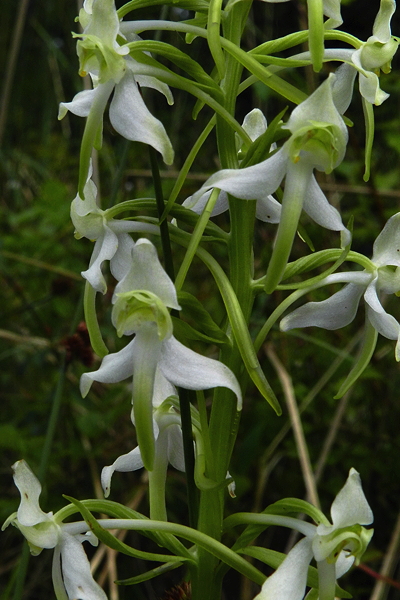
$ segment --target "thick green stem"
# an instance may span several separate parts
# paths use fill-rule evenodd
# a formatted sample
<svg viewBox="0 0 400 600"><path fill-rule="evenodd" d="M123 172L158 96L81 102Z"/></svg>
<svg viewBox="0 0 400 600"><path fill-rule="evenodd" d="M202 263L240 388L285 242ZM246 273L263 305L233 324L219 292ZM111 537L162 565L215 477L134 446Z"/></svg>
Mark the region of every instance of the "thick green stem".
<svg viewBox="0 0 400 600"><path fill-rule="evenodd" d="M154 467L152 471L148 471L149 479L150 514L151 520L167 521L167 516L165 500L165 490L166 476L168 464L168 436L166 431L162 429L159 433L156 444L156 453L154 463Z"/></svg>
<svg viewBox="0 0 400 600"><path fill-rule="evenodd" d="M233 288L238 296L240 305L247 320L251 311L252 297L251 285L252 277L252 248L255 211L255 202L245 202L230 198L231 231L229 245L230 274ZM215 392L210 417L210 426L209 431L213 465L213 477L218 483L225 480L234 443L236 438L239 419L237 408L237 400L233 393L226 389L218 388ZM198 529L217 540L221 540L224 511L224 500L226 492L224 488L201 492ZM222 580L215 575L219 561L199 547L199 564L197 580L193 582L193 600L220 600ZM217 138L219 154L222 168L238 168L234 131L217 115ZM226 55L225 78L222 85L225 96L225 108L230 114L234 115L236 101L242 68L231 55ZM250 6L243 7L243 2L232 7L224 24L224 36L239 47L243 24ZM242 365L240 353L236 344L221 351L220 360L230 368L235 374L239 375ZM206 476L210 476L210 467L206 466Z"/></svg>

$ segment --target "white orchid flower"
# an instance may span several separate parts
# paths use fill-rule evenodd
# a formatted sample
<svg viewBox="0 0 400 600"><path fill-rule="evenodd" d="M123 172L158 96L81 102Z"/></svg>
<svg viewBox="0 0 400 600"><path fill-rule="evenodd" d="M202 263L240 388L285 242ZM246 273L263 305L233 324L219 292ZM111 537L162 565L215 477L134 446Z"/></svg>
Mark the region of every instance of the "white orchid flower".
<svg viewBox="0 0 400 600"><path fill-rule="evenodd" d="M318 224L329 229L342 232L342 242L344 246L350 244L350 232L344 227L339 212L331 206L315 180L313 173L314 169L330 173L342 160L345 153L348 136L345 124L332 100L332 85L335 77L331 75L311 96L295 108L285 126L291 133L290 137L276 153L260 163L243 169L225 169L213 174L192 197L191 205L195 206L205 193L214 188L218 188L238 198L266 202L285 177L285 186L280 219L276 241L266 278L266 291L272 292L282 277L291 249L302 208Z"/></svg>
<svg viewBox="0 0 400 600"><path fill-rule="evenodd" d="M391 61L398 48L399 42L398 38L392 36L390 22L396 8L396 0L381 0L380 7L373 26L373 35L356 50L352 49L326 49L324 55L325 59L347 61L336 70L336 78L333 88L333 95L335 104L342 115L349 106L351 101L354 81L358 73L359 79L359 87L361 96L370 103L379 106L390 96L380 88L379 79L380 69L385 73L389 73L391 69ZM305 53L295 56L299 58L306 57Z"/></svg>
<svg viewBox="0 0 400 600"><path fill-rule="evenodd" d="M281 204L271 195L257 199L256 210L256 218L264 222L275 223L279 223L281 212ZM253 142L267 130L267 122L264 115L260 109L255 108L245 116L242 126L245 131ZM198 214L202 213L213 190L208 190L199 198L198 193L189 197L183 202L183 206ZM223 213L229 209L229 201L226 191L221 191L210 216L213 217ZM274 143L270 150L275 150L276 146Z"/></svg>
<svg viewBox="0 0 400 600"><path fill-rule="evenodd" d="M352 468L345 484L336 497L331 506L331 513L332 525L320 524L316 526L308 524L309 534L295 545L275 572L265 581L260 592L254 600L302 600L306 592L307 570L313 557L317 563L319 579L319 587L318 594L319 600L334 600L336 580L349 570L354 562L358 563L368 544L373 534L373 530L367 530L361 525L370 525L373 521L373 515L362 490L360 477L357 471Z"/></svg>
<svg viewBox="0 0 400 600"><path fill-rule="evenodd" d="M391 61L398 48L399 40L391 35L390 21L396 9L396 4L395 0L381 0L380 7L373 26L373 35L357 50L352 55L351 59L359 72L359 83L361 95L368 101L373 104L380 105L389 95L380 89L378 76L380 69L385 73L389 73L391 69Z"/></svg>
<svg viewBox="0 0 400 600"><path fill-rule="evenodd" d="M396 8L396 0L381 0L379 10L373 26L373 34L365 43L360 43L358 48L329 48L324 50L323 57L324 61L341 61L345 62L335 71L335 79L332 86L333 90L333 100L340 114L344 114L347 110L353 97L353 89L355 78L359 74L359 88L361 96L369 103L380 106L390 95L380 89L379 76L380 70L384 73L389 73L391 69L391 61L398 48L399 38L391 35L391 20ZM311 56L309 51L290 56L290 60L310 60ZM282 67L270 66L269 70L274 73L281 71Z"/></svg>
<svg viewBox="0 0 400 600"><path fill-rule="evenodd" d="M40 483L28 465L23 459L13 465L15 483L21 494L21 501L17 512L11 515L3 525L2 530L10 524L18 528L27 540L32 554L37 555L45 548L54 548L53 563L52 571L54 588L57 600L107 600L106 594L94 580L91 574L89 561L81 543L86 540L97 546L98 540L92 533L84 535L80 534L71 535L68 531L74 524L58 524L52 512L44 513L39 504L39 498L41 491Z"/></svg>
<svg viewBox="0 0 400 600"><path fill-rule="evenodd" d="M400 361L400 325L394 317L386 312L381 303L380 294L392 294L400 291L400 212L389 219L384 228L375 241L370 268L362 272L358 271L336 273L328 276L320 282L317 286L335 283L348 283L342 289L326 300L319 302L310 302L288 314L281 322L280 326L283 331L300 327L315 326L330 330L334 330L346 326L354 319L362 295L366 304L366 317L375 330L388 339L397 340L395 354L396 360Z"/></svg>
<svg viewBox="0 0 400 600"><path fill-rule="evenodd" d="M173 328L168 308L180 310L174 285L160 264L155 247L148 240L139 239L132 252L132 262L130 270L118 284L115 291L112 319L119 335L136 333L133 340L119 352L105 356L99 369L93 372L84 374L81 378L81 393L85 397L93 382L116 383L133 375L133 409L139 446L144 464L149 471L153 469L155 446L153 428L153 408L152 401L157 368L171 384L188 389L197 390L221 386L231 389L238 398L238 410L241 410L242 400L240 388L235 376L228 367L216 360L204 357L191 350L176 340L172 334Z"/></svg>
<svg viewBox="0 0 400 600"><path fill-rule="evenodd" d="M89 170L89 177L84 189L84 199L79 198L79 193L71 204L71 218L75 228L75 236L78 240L83 237L96 241L90 262L90 268L80 274L84 277L97 292L106 293L107 287L101 268L104 261L109 260L112 275L119 281L123 278L130 268L131 260L131 252L135 244L128 232L142 232L157 233L157 226L125 220L116 220L109 216L109 211L100 209L96 202L97 192L97 187L90 178L91 172Z"/></svg>
<svg viewBox="0 0 400 600"><path fill-rule="evenodd" d="M93 3L86 3L80 14L80 20L84 28L83 33L75 36L82 38L77 44L81 76L90 73L95 89L80 92L69 102L61 102L59 112L60 120L69 111L78 116L89 117L90 125L85 133L82 144L81 160L84 160L87 174L91 149L95 144L101 145L103 116L108 100L114 90L109 110L110 120L115 130L128 140L143 142L153 147L162 154L164 161L168 164L172 164L174 156L173 148L162 123L149 112L140 93L139 86L151 87L163 93L171 105L173 101L169 87L150 76L135 76L135 62L129 55L129 49L125 44L120 45L119 41L123 41L119 30L120 26L114 0L93 0Z"/></svg>

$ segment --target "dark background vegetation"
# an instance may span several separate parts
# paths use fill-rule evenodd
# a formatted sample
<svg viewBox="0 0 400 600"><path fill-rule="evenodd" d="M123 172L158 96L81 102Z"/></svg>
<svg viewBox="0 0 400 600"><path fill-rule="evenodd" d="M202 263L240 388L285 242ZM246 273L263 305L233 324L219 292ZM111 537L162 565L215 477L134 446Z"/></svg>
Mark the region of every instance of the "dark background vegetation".
<svg viewBox="0 0 400 600"><path fill-rule="evenodd" d="M87 398L81 399L78 388L79 376L99 363L90 353L82 327L82 280L79 274L86 266L92 249L89 240L75 241L68 211L76 190L80 138L84 119L68 115L61 123L57 121L58 102L71 99L82 88L71 30L78 30L74 20L78 8L73 0L3 0L0 57L3 93L10 70L10 54L16 49L15 73L11 81L8 107L3 101L0 152L0 275L1 279L0 366L1 379L0 470L1 481L0 518L2 522L19 504L19 494L12 481L10 465L22 457L43 480L42 509L55 511L65 504L62 494L83 498L101 497L100 470L135 445L134 431L129 418L130 400L125 384L107 387L96 384ZM400 490L400 372L394 360L394 343L380 337L372 363L343 402L332 399L350 367L356 350L348 350L363 326L362 309L355 322L343 330L328 332L309 328L286 336L273 329L270 339L286 370L291 374L298 404L308 403L301 417L313 466L319 469L319 493L326 512L353 465L361 474L364 488L375 515L375 535L363 562L369 568L379 572L398 522ZM372 243L388 218L398 210L400 194L400 81L395 58L393 74L382 77L382 87L392 95L376 112L377 130L370 183L362 182L364 126L360 101L357 92L348 113L353 122L346 162L332 175L321 180L331 201L341 207L345 221L354 214L354 249L370 255ZM237 484L237 499L228 501L228 511L258 510L285 496L305 497L305 488L286 408L282 418L278 418L251 387L245 400L241 428L231 470ZM153 195L146 153L141 145L127 142L116 135L105 120L105 144L99 158L103 207L128 198ZM166 193L209 112L205 109L198 118L199 130L190 119L193 100L177 93L175 107L171 109L160 95L147 95L151 108L164 122L176 149L176 162L164 179ZM255 2L244 44L249 46L305 26L305 4L294 1L282 4ZM8 528L0 537L0 600L19 597L16 569L24 541L16 529ZM53 598L51 579L51 552L30 560L23 597L30 600ZM111 497L147 513L146 483L142 472L114 476ZM368 37L379 5L377 0L342 2L346 29L364 40ZM375 590L376 579L357 568L343 584L357 598L397 600L400 594L394 584ZM248 90L238 102L238 119L256 105L271 119L284 104L260 84ZM176 571L160 581L120 589L120 599L157 599L183 575ZM187 523L184 478L173 470L168 483L169 517ZM212 297L214 289L198 266L189 277L189 283L205 305L218 312L218 304ZM274 229L261 223L256 233L256 269L263 273ZM197 173L210 173L217 165L217 152L212 135L194 165ZM240 582L235 575L227 576L227 599L246 600L252 598L257 590ZM110 294L98 300L102 328L109 349L117 347L109 318ZM305 219L304 224L317 249L337 245L336 235L319 229ZM253 322L255 331L283 295L276 293L272 301L257 300ZM110 579L127 577L146 570L146 565L122 560ZM270 529L261 541L276 549L287 549L287 532ZM264 352L260 359L284 406L280 383ZM190 51L209 69L210 63L203 41L195 40ZM54 406L59 406L55 432L44 458L49 421ZM159 17L159 7L137 12L131 18ZM387 298L387 310L400 318L397 296ZM318 84L318 79L308 70L305 77L309 91ZM180 201L196 189L200 182L188 182ZM184 47L182 36L165 35L161 38ZM400 582L398 555L389 576ZM290 73L291 80L304 88L303 74ZM307 251L299 239L293 251L299 256ZM18 21L22 26L22 38L14 49ZM97 572L105 579L109 567L103 562ZM400 33L399 15L393 20L393 34ZM163 18L177 18L177 12L169 8ZM144 540L130 536L129 541L140 547ZM18 18L26 7L25 20Z"/></svg>

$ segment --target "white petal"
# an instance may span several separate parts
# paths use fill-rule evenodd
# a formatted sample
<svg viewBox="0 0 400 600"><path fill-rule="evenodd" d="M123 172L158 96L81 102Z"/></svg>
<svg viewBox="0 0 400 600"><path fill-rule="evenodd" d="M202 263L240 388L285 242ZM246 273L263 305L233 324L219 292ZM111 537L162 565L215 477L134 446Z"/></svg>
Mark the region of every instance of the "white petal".
<svg viewBox="0 0 400 600"><path fill-rule="evenodd" d="M303 208L308 215L318 224L328 229L335 231L340 231L344 232L344 245L347 246L351 240L351 233L344 227L339 211L330 204L318 184L314 176L312 176L308 189L308 193L304 199Z"/></svg>
<svg viewBox="0 0 400 600"><path fill-rule="evenodd" d="M142 98L132 73L128 70L124 77L115 88L114 95L110 107L110 120L115 130L127 139L142 142L150 145L161 153L166 164L172 164L174 158L174 154L172 146L164 127L162 123L149 112Z"/></svg>
<svg viewBox="0 0 400 600"><path fill-rule="evenodd" d="M282 147L278 152L260 163L243 169L228 169L222 170L216 173L209 178L198 192L192 196L194 203L203 195L205 191L215 187L223 190L238 198L250 200L253 199L259 200L264 198L276 191L284 176L286 171L287 159L286 148Z"/></svg>
<svg viewBox="0 0 400 600"><path fill-rule="evenodd" d="M376 239L373 248L373 256L372 260L377 267L387 265L400 266L400 213L397 213L388 220L383 229Z"/></svg>
<svg viewBox="0 0 400 600"><path fill-rule="evenodd" d="M97 188L94 182L89 178L85 185L84 190L84 200L82 200L78 194L72 203L71 210L71 215L73 222L75 226L74 218L78 217L82 217L86 216L92 212L102 214L101 210L97 204L96 200L97 194ZM90 170L89 177L92 171L92 166L90 166Z"/></svg>
<svg viewBox="0 0 400 600"><path fill-rule="evenodd" d="M119 30L119 21L117 12L114 3L109 0L96 0L90 5L91 9L91 17L87 26L84 32L86 34L95 36L100 39L105 46L114 47Z"/></svg>
<svg viewBox="0 0 400 600"><path fill-rule="evenodd" d="M292 312L281 321L280 327L283 332L294 328L314 326L330 330L334 330L346 326L354 319L360 299L365 289L364 287L350 283L325 301L319 302L310 302Z"/></svg>
<svg viewBox="0 0 400 600"><path fill-rule="evenodd" d="M165 97L169 105L174 105L174 100L173 95L168 85L160 81L156 78L152 76L140 75L136 75L135 78L140 87L145 87L153 89L163 94Z"/></svg>
<svg viewBox="0 0 400 600"><path fill-rule="evenodd" d="M364 295L367 305L367 316L372 325L380 334L389 339L397 340L397 343L395 352L396 360L400 359L400 325L396 319L385 311L380 301L377 291L380 288L385 290L389 290L388 274L381 269L377 279L373 280L368 287ZM394 288L389 292L392 293L398 289L398 275L397 270L392 274L393 284Z"/></svg>
<svg viewBox="0 0 400 600"><path fill-rule="evenodd" d="M11 518L6 523L6 527L10 521L17 526L29 543L31 554L38 555L43 548L53 548L57 545L59 537L59 526L54 522L52 513L44 513L41 509L39 503L39 498L41 491L41 486L39 481L24 460L19 460L12 467L14 474L14 482L21 495L21 499L17 514L17 519Z"/></svg>
<svg viewBox="0 0 400 600"><path fill-rule="evenodd" d="M163 268L158 258L157 251L153 244L147 239L141 238L136 243L132 253L132 263L129 271L122 281L120 281L115 290L115 294L136 290L147 290L158 296L165 305L180 311L174 284Z"/></svg>
<svg viewBox="0 0 400 600"><path fill-rule="evenodd" d="M62 570L65 588L67 592L69 600L107 600L106 594L94 580L91 574L89 561L81 543L75 537L63 532L61 547Z"/></svg>
<svg viewBox="0 0 400 600"><path fill-rule="evenodd" d="M390 22L393 15L396 9L396 4L395 0L381 0L380 7L373 26L373 35L379 42L384 43L388 42L391 37L391 31Z"/></svg>
<svg viewBox="0 0 400 600"><path fill-rule="evenodd" d="M197 214L201 214L203 211L209 199L213 189L208 190L199 197L197 193L196 194L185 199L182 205L183 206L191 210ZM211 217L224 213L229 207L228 197L225 191L221 191L218 197L213 209L211 213Z"/></svg>
<svg viewBox="0 0 400 600"><path fill-rule="evenodd" d="M71 102L61 102L59 108L59 113L58 118L60 119L64 117L68 110L77 116L86 117L89 115L92 105L96 95L97 89L91 89L82 91L75 95Z"/></svg>
<svg viewBox="0 0 400 600"><path fill-rule="evenodd" d="M23 459L15 463L12 467L14 474L13 478L16 486L20 492L21 496L20 504L17 513L17 518L20 524L27 526L32 526L49 520L49 515L42 511L39 504L39 497L41 493L41 484L28 465Z"/></svg>
<svg viewBox="0 0 400 600"><path fill-rule="evenodd" d="M331 508L331 512L332 522L335 529L351 526L356 524L365 525L370 525L373 521L373 513L365 497L361 484L361 479L359 473L353 468L351 468L346 482L344 486L339 492L333 502ZM319 526L316 533L319 533Z"/></svg>
<svg viewBox="0 0 400 600"><path fill-rule="evenodd" d="M90 266L88 270L82 272L81 274L90 284L95 290L104 294L107 292L107 286L101 269L102 263L106 260L111 260L117 251L118 245L118 239L116 234L108 227L104 225L103 234L96 242L92 256Z"/></svg>
<svg viewBox="0 0 400 600"><path fill-rule="evenodd" d="M329 24L330 29L338 27L341 25L343 21L341 15L340 8L341 0L323 0L323 10L324 14L331 20Z"/></svg>
<svg viewBox="0 0 400 600"><path fill-rule="evenodd" d="M335 79L332 86L332 94L334 103L340 114L344 114L348 108L351 102L353 94L353 89L355 78L357 74L357 70L349 64L344 63L335 71Z"/></svg>
<svg viewBox="0 0 400 600"><path fill-rule="evenodd" d="M355 559L355 556L351 555L344 551L341 551L335 565L336 580L338 579L348 571L354 563Z"/></svg>
<svg viewBox="0 0 400 600"><path fill-rule="evenodd" d="M166 432L168 441L168 460L171 465L175 468L180 471L185 472L185 465L182 434L181 428L178 424L173 424L168 427Z"/></svg>
<svg viewBox="0 0 400 600"><path fill-rule="evenodd" d="M266 131L267 127L267 121L264 115L260 109L255 108L246 115L243 121L242 127L246 132L249 136L252 141L255 141L259 137Z"/></svg>
<svg viewBox="0 0 400 600"><path fill-rule="evenodd" d="M368 305L367 310L367 315L374 328L382 335L388 339L397 340L400 334L400 326L397 320L391 315L386 312L381 304L376 291L376 281L374 281L368 287L364 297Z"/></svg>
<svg viewBox="0 0 400 600"><path fill-rule="evenodd" d="M177 392L176 388L166 379L162 373L158 367L156 373L154 384L152 404L155 409L160 406L164 400L171 396L176 396Z"/></svg>
<svg viewBox="0 0 400 600"><path fill-rule="evenodd" d="M135 447L132 451L117 458L112 465L104 467L101 474L101 484L106 498L109 496L112 476L115 471L122 472L129 472L137 470L143 467L143 461L142 461L139 447Z"/></svg>
<svg viewBox="0 0 400 600"><path fill-rule="evenodd" d="M167 379L176 386L194 390L200 390L218 387L225 387L232 390L236 395L238 403L237 408L241 411L242 403L242 397L240 387L235 376L229 368L219 361L202 356L186 347L179 342L172 336L170 339L163 341L161 359L159 364L159 368Z"/></svg>
<svg viewBox="0 0 400 600"><path fill-rule="evenodd" d="M311 542L308 538L304 538L294 546L287 556L275 572L267 579L263 585L260 593L256 596L254 600L302 600L305 593L308 569L312 556Z"/></svg>
<svg viewBox="0 0 400 600"><path fill-rule="evenodd" d="M380 89L379 80L378 76L372 72L366 72L366 76L359 72L359 86L361 95L369 102L379 107L390 95Z"/></svg>
<svg viewBox="0 0 400 600"><path fill-rule="evenodd" d="M267 197L257 201L256 208L256 217L260 220L264 222L274 223L275 224L280 222L282 206L272 195L268 195Z"/></svg>
<svg viewBox="0 0 400 600"><path fill-rule="evenodd" d="M111 259L110 264L110 269L112 274L117 281L121 281L128 272L132 264L132 251L135 244L131 236L127 233L117 233L118 244L117 251Z"/></svg>
<svg viewBox="0 0 400 600"><path fill-rule="evenodd" d="M133 356L135 341L134 339L119 352L110 354L104 357L100 367L98 370L88 373L83 374L80 381L80 390L83 397L85 397L89 391L93 381L96 381L104 383L114 383L119 382L133 375Z"/></svg>

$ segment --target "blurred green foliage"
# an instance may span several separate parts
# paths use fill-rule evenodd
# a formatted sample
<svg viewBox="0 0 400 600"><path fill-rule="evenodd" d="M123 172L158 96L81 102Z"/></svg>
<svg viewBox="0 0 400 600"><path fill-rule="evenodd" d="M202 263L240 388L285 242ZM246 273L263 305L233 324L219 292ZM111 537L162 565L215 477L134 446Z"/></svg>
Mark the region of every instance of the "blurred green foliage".
<svg viewBox="0 0 400 600"><path fill-rule="evenodd" d="M55 511L64 504L63 493L82 499L101 494L99 476L102 467L135 445L134 431L129 418L130 398L125 384L108 388L97 384L86 400L79 397L79 376L98 361L91 354L80 325L83 284L79 274L86 267L91 251L91 242L74 240L68 209L76 191L79 145L84 120L69 115L61 123L57 121L58 102L70 99L83 85L77 74L76 46L70 35L76 10L74 1L28 2L0 151L0 271L1 281L0 364L1 372L0 473L1 478L0 521L18 507L19 495L13 484L10 465L24 457L37 474L42 468L43 481L42 508ZM319 483L322 505L327 510L352 465L360 471L366 494L375 513L375 534L365 562L378 572L399 511L400 483L398 472L400 449L400 376L392 342L380 337L373 361L349 395ZM364 127L360 101L356 94L348 113L353 122L347 160L333 175L323 181L331 201L341 207L345 221L353 214L355 221L353 249L370 255L373 241L389 217L400 209L400 81L397 56L392 74L382 79L382 88L392 95L376 112L376 137L370 183L362 182ZM240 431L231 472L236 481L237 498L228 502L229 511L257 510L285 496L303 497L305 492L292 432L289 427L279 441L276 437L287 424L287 410L279 419L251 387L245 400ZM317 465L340 403L332 398L350 368L356 350L345 351L364 324L361 314L347 329L331 332L313 329L282 336L276 328L269 339L292 378L299 406L340 356L341 363L301 414L313 465ZM117 138L107 122L104 147L100 155L101 193L104 206L129 198L152 195L149 166L143 147ZM152 109L166 125L176 151L176 167L180 166L209 113L204 109L193 127L190 114L195 101L177 93L173 110L159 96L147 96ZM245 35L245 46L289 32L305 23L305 6L301 1L278 4L254 3L252 24ZM15 569L24 542L18 532L9 528L1 536L0 599L11 599ZM51 553L46 551L31 561L23 598L53 598L51 579ZM379 2L344 1L343 14L347 29L364 40L369 36ZM111 499L126 502L138 498L138 510L147 511L141 472L115 475ZM6 74L17 22L18 2L3 0L0 45L0 70ZM283 105L263 86L257 85L245 92L238 102L238 118L255 106L262 108L270 119ZM186 288L197 296L218 321L219 301L203 267L197 263ZM168 486L170 517L186 523L184 476L172 470ZM120 598L157 598L180 577L169 575L159 582L121 589ZM272 227L260 224L256 236L256 269L262 274L273 233ZM215 170L217 153L212 135L194 164L197 174ZM349 588L356 598L369 598L375 581L360 570L352 574ZM304 224L317 249L336 245L335 235L303 219ZM61 401L47 466L41 462L50 417L58 397ZM104 338L112 351L116 346L105 300L97 299ZM242 600L254 597L244 585L240 596L238 578L234 575L227 580L227 597ZM279 550L286 548L287 533L271 528L263 538ZM253 324L255 331L274 307L258 298ZM128 577L145 569L143 565L122 562L118 577ZM192 43L192 56L209 68L202 40ZM277 393L281 395L279 382L267 358L262 358L264 368ZM388 299L387 310L400 317L397 297ZM180 201L196 189L200 180L189 180ZM299 238L293 252L300 256L307 250ZM170 43L184 45L182 36L168 34ZM400 598L399 590L391 586L387 597L392 600ZM393 34L400 34L400 15L394 18ZM309 87L317 83L312 72L305 73ZM173 175L164 180L166 194L173 184ZM304 86L298 74L290 74L296 84ZM160 16L160 8L149 9L154 17ZM173 8L162 16L176 18ZM148 16L139 10L133 19ZM399 564L393 577L400 580ZM226 217L221 215L218 223L224 226Z"/></svg>

